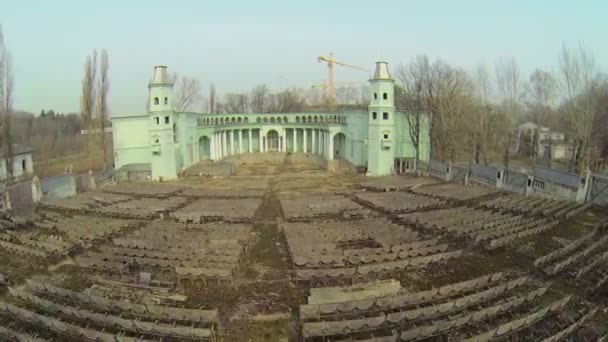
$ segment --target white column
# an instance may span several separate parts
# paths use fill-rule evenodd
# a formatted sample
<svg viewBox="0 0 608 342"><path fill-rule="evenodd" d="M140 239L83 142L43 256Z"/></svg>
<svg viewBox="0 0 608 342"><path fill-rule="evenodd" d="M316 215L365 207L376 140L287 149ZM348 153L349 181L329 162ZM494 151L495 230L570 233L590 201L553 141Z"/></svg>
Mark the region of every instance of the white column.
<svg viewBox="0 0 608 342"><path fill-rule="evenodd" d="M259 143L260 149L259 147L260 152L264 152L264 150L263 145L264 147L263 140L262 131L261 129L257 130L259 131Z"/></svg>
<svg viewBox="0 0 608 342"><path fill-rule="evenodd" d="M320 154L323 156L325 156L324 146L325 148L324 141L324 130L320 130L319 133L319 144Z"/></svg>
<svg viewBox="0 0 608 342"><path fill-rule="evenodd" d="M219 158L220 160L219 155L217 152L217 132L213 132L213 160L218 160Z"/></svg>
<svg viewBox="0 0 608 342"><path fill-rule="evenodd" d="M242 153L243 153L242 135L242 129L239 129L238 133L239 143L239 151L237 152Z"/></svg>
<svg viewBox="0 0 608 342"><path fill-rule="evenodd" d="M303 143L303 150L306 154L308 152L307 149L307 130L305 127L303 131L304 132L303 137L304 138Z"/></svg>
<svg viewBox="0 0 608 342"><path fill-rule="evenodd" d="M297 128L294 128L293 131L293 152L297 152Z"/></svg>
<svg viewBox="0 0 608 342"><path fill-rule="evenodd" d="M227 147L226 143L227 139L226 140L227 135L226 131L222 131L222 143L221 141L222 149L222 156L225 157L227 156Z"/></svg>
<svg viewBox="0 0 608 342"><path fill-rule="evenodd" d="M234 143L235 139L234 138L234 130L230 130L229 132L230 148L230 155L234 155L235 154Z"/></svg>
<svg viewBox="0 0 608 342"><path fill-rule="evenodd" d="M329 151L328 160L333 160L334 158L334 153L333 138L331 135L331 131L328 135L328 139L329 141L328 145L329 147Z"/></svg>
<svg viewBox="0 0 608 342"><path fill-rule="evenodd" d="M323 155L322 142L322 130L319 130L318 139L318 150L320 155Z"/></svg>
<svg viewBox="0 0 608 342"><path fill-rule="evenodd" d="M251 153L253 152L252 137L252 131L250 128L248 131L249 142L248 140L248 147L249 153Z"/></svg>
<svg viewBox="0 0 608 342"><path fill-rule="evenodd" d="M216 147L215 148L216 153L216 157L218 160L221 159L221 147L220 134L221 133L217 132L215 134Z"/></svg>
<svg viewBox="0 0 608 342"><path fill-rule="evenodd" d="M286 130L287 129L283 128L282 137L282 139L281 144L282 142L281 150L282 152L286 152L287 150L286 146L287 138Z"/></svg>
<svg viewBox="0 0 608 342"><path fill-rule="evenodd" d="M214 133L212 133L210 139L210 158L211 160L215 160L214 148L215 144L214 139ZM198 155L198 157L194 157L200 162L201 161L200 154L200 145L197 144L197 149L195 155Z"/></svg>
<svg viewBox="0 0 608 342"><path fill-rule="evenodd" d="M315 136L315 129L312 129L312 145L311 149L312 153L316 153L316 149Z"/></svg>

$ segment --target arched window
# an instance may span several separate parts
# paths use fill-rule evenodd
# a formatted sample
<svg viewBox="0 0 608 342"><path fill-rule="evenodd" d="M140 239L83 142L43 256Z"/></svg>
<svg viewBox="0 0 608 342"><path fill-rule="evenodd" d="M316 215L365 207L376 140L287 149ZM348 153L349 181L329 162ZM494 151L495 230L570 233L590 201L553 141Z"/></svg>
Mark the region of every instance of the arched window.
<svg viewBox="0 0 608 342"><path fill-rule="evenodd" d="M315 115L314 118L314 122L317 123L318 121L318 116Z"/></svg>
<svg viewBox="0 0 608 342"><path fill-rule="evenodd" d="M286 116L284 116L283 121L284 123L288 123L288 117Z"/></svg>
<svg viewBox="0 0 608 342"><path fill-rule="evenodd" d="M377 93L374 93L374 99L377 99Z"/></svg>
<svg viewBox="0 0 608 342"><path fill-rule="evenodd" d="M388 99L388 95L385 91L383 94L383 99L386 100Z"/></svg>
<svg viewBox="0 0 608 342"><path fill-rule="evenodd" d="M270 123L275 123L275 118L273 117L270 118Z"/></svg>
<svg viewBox="0 0 608 342"><path fill-rule="evenodd" d="M308 116L307 118L307 122L310 123L312 122L312 116Z"/></svg>
<svg viewBox="0 0 608 342"><path fill-rule="evenodd" d="M237 122L240 123L242 122L242 118L240 117L238 117Z"/></svg>
<svg viewBox="0 0 608 342"><path fill-rule="evenodd" d="M257 117L256 120L257 123L261 123L262 121L263 120L259 117Z"/></svg>
<svg viewBox="0 0 608 342"><path fill-rule="evenodd" d="M277 119L277 123L281 123L282 121L281 117L277 117L276 121Z"/></svg>
<svg viewBox="0 0 608 342"><path fill-rule="evenodd" d="M296 123L300 123L300 117L298 116L296 116Z"/></svg>
<svg viewBox="0 0 608 342"><path fill-rule="evenodd" d="M266 138L267 142L267 149L270 151L278 151L280 146L279 141L280 143L280 139L277 131L273 130L272 130L270 131L269 131Z"/></svg>
<svg viewBox="0 0 608 342"><path fill-rule="evenodd" d="M27 166L26 162L26 159L22 159L22 170L24 173L27 171L26 164Z"/></svg>
<svg viewBox="0 0 608 342"><path fill-rule="evenodd" d="M236 122L236 118L234 117L231 118L231 123L235 123Z"/></svg>
<svg viewBox="0 0 608 342"><path fill-rule="evenodd" d="M266 117L264 117L263 120L264 123L268 123L268 118Z"/></svg>
<svg viewBox="0 0 608 342"><path fill-rule="evenodd" d="M248 117L245 117L244 120L245 123L248 123Z"/></svg>
<svg viewBox="0 0 608 342"><path fill-rule="evenodd" d="M164 100L164 104L167 105L168 105L168 97L165 97Z"/></svg>
<svg viewBox="0 0 608 342"><path fill-rule="evenodd" d="M221 118L220 120L220 124L224 124L224 118Z"/></svg>
<svg viewBox="0 0 608 342"><path fill-rule="evenodd" d="M215 118L215 124L217 125L219 123L219 119L217 118Z"/></svg>
<svg viewBox="0 0 608 342"><path fill-rule="evenodd" d="M154 99L154 105L159 105L159 99L160 98L156 97Z"/></svg>

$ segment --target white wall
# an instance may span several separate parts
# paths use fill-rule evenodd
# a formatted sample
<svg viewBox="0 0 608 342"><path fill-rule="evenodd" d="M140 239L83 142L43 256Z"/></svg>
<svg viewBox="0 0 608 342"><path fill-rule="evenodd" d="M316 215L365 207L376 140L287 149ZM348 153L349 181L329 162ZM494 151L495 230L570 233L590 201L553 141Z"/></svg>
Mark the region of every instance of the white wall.
<svg viewBox="0 0 608 342"><path fill-rule="evenodd" d="M149 144L149 129L148 122L149 118L146 114L141 116L121 117L116 117L112 118L113 133L114 155L115 167L119 168L125 165L134 164L147 163L151 163L151 154Z"/></svg>
<svg viewBox="0 0 608 342"><path fill-rule="evenodd" d="M20 177L26 174L33 174L33 163L31 153L27 153L19 155L13 157L13 169L12 167L14 177ZM0 162L0 180L6 180L8 171L7 168L7 160L3 158ZM23 162L25 162L25 170L23 167Z"/></svg>

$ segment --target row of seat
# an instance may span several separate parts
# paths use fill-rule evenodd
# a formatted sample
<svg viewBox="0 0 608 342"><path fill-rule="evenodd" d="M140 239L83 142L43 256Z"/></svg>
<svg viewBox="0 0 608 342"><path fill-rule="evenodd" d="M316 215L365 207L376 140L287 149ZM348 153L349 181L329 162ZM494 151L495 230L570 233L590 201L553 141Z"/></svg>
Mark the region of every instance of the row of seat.
<svg viewBox="0 0 608 342"><path fill-rule="evenodd" d="M311 196L289 199L281 199L281 203L285 217L286 219L313 217L331 214L338 214L344 212L362 213L368 211L360 205L345 197L336 195L320 195L316 196Z"/></svg>
<svg viewBox="0 0 608 342"><path fill-rule="evenodd" d="M532 228L522 231L491 240L489 244L489 248L494 248L506 245L511 243L519 239L532 235L539 234L552 228L556 226L559 222L557 221L553 221L546 224L544 224L538 227Z"/></svg>
<svg viewBox="0 0 608 342"><path fill-rule="evenodd" d="M198 267L203 264L207 267L217 269L223 269L231 271L239 265L235 262L228 263L226 262L212 262L209 260L202 260L202 262L195 261L175 260L170 260L142 257L137 257L125 256L92 252L88 252L83 256L90 258L122 263L128 265L134 265L155 267L164 268L174 268L183 266L186 267Z"/></svg>
<svg viewBox="0 0 608 342"><path fill-rule="evenodd" d="M591 271L597 269L597 267L601 265L601 264L605 264L608 259L608 251L604 252L599 255L596 255L590 262L581 267L576 269L575 279L580 279L590 272Z"/></svg>
<svg viewBox="0 0 608 342"><path fill-rule="evenodd" d="M543 218L538 219L532 219L526 220L520 224L505 226L500 227L482 231L473 234L470 236L474 237L476 242L486 241L498 238L504 236L511 235L518 232L527 230L532 228L537 227L547 222L547 220Z"/></svg>
<svg viewBox="0 0 608 342"><path fill-rule="evenodd" d="M130 312L137 316L153 319L167 319L179 321L186 321L219 324L219 317L218 310L190 309L147 304L139 304L128 301L110 299L100 296L74 291L31 279L26 280L29 289L35 293L49 294L65 298L75 302L91 305L103 311L117 311Z"/></svg>
<svg viewBox="0 0 608 342"><path fill-rule="evenodd" d="M320 252L312 254L302 254L293 257L294 265L301 267L312 267L320 265L324 265L343 266L347 263L351 265L371 264L375 263L410 259L416 257L436 254L448 251L448 243L439 245L394 253L374 254L360 253L354 253L358 250L349 250L352 252L346 255L334 254L327 255Z"/></svg>
<svg viewBox="0 0 608 342"><path fill-rule="evenodd" d="M608 242L608 234L603 236L593 243L587 247L580 251L569 256L561 261L556 263L551 266L544 268L545 273L550 275L554 275L558 273L591 254L598 249L606 246Z"/></svg>
<svg viewBox="0 0 608 342"><path fill-rule="evenodd" d="M208 199L200 198L184 207L172 212L170 216L182 222L200 222L207 217L219 217L223 219L234 220L243 219L243 220L252 218L261 202L261 199L257 198L231 199Z"/></svg>
<svg viewBox="0 0 608 342"><path fill-rule="evenodd" d="M207 261L213 263L238 263L239 257L235 255L196 254L185 251L179 251L171 252L150 250L130 248L101 246L100 248L102 252L111 255L119 255L123 256L147 258L166 260L172 260L196 262L202 262Z"/></svg>
<svg viewBox="0 0 608 342"><path fill-rule="evenodd" d="M542 340L541 342L557 342L563 340L567 337L573 333L590 319L597 313L598 309L594 308L574 322L558 332ZM599 338L598 341L599 342Z"/></svg>
<svg viewBox="0 0 608 342"><path fill-rule="evenodd" d="M158 216L159 212L168 211L172 211L186 204L188 199L184 197L168 197L166 198L140 198L114 204L93 209L94 212L108 215L116 217L125 217L143 219L150 219Z"/></svg>
<svg viewBox="0 0 608 342"><path fill-rule="evenodd" d="M473 186L471 185L467 186L455 183L444 183L439 185L423 186L411 189L412 192L429 196L445 199L458 200L462 201L469 200L496 192L495 188L480 186Z"/></svg>
<svg viewBox="0 0 608 342"><path fill-rule="evenodd" d="M412 258L398 261L384 262L353 267L326 269L304 269L296 270L297 278L301 280L325 279L351 277L356 274L363 275L385 272L391 272L408 268L416 268L425 267L430 264L455 258L461 256L463 250L456 250L449 252L439 253L431 255Z"/></svg>
<svg viewBox="0 0 608 342"><path fill-rule="evenodd" d="M107 314L97 313L71 306L67 306L44 299L28 292L12 288L9 288L10 295L42 308L47 312L64 315L80 321L88 321L95 322L102 326L115 327L125 331L129 331L135 333L143 333L151 335L196 338L211 338L213 332L208 328L199 328L183 325L169 324L154 322L146 322L138 320L128 319L113 315Z"/></svg>
<svg viewBox="0 0 608 342"><path fill-rule="evenodd" d="M401 332L400 339L405 341L428 338L438 334L444 333L453 328L459 328L468 325L475 325L487 319L489 319L518 307L526 302L530 302L547 292L542 288L525 295L510 299L500 304L493 305L471 313L467 313L459 316L449 318L449 319L436 322L430 325L420 326Z"/></svg>
<svg viewBox="0 0 608 342"><path fill-rule="evenodd" d="M259 198L263 197L265 190L240 189L237 191L228 191L224 189L195 188L189 188L182 191L178 194L182 196L193 197L218 198Z"/></svg>
<svg viewBox="0 0 608 342"><path fill-rule="evenodd" d="M539 267L547 263L565 256L571 253L595 239L599 232L597 225L591 232L578 239L573 241L568 244L549 253L534 260L534 267Z"/></svg>
<svg viewBox="0 0 608 342"><path fill-rule="evenodd" d="M154 341L125 336L121 335L117 335L82 327L74 324L67 323L56 318L50 317L7 303L0 301L0 312L19 320L27 322L41 328L45 328L62 335L72 336L82 341L101 342L154 342Z"/></svg>
<svg viewBox="0 0 608 342"><path fill-rule="evenodd" d="M121 183L117 185L109 187L105 187L101 190L110 193L128 195L142 197L166 197L179 194L182 191L186 189L186 187L175 185L167 185L165 184L161 185L153 183L138 182L136 183Z"/></svg>
<svg viewBox="0 0 608 342"><path fill-rule="evenodd" d="M10 329L0 325L0 337L5 337L8 341L29 342L49 342L49 340L33 336Z"/></svg>
<svg viewBox="0 0 608 342"><path fill-rule="evenodd" d="M358 199L372 204L373 206L387 210L391 212L400 212L420 210L420 209L437 207L446 203L445 201L438 199L406 192L402 192L363 192L355 194Z"/></svg>
<svg viewBox="0 0 608 342"><path fill-rule="evenodd" d="M231 270L223 269L218 269L202 267L178 267L180 266L174 268L176 273L180 278L199 279L222 279L231 278L232 274Z"/></svg>
<svg viewBox="0 0 608 342"><path fill-rule="evenodd" d="M78 194L74 196L66 198L53 198L43 199L39 204L41 207L59 210L65 210L85 212L91 209L106 205L129 201L132 197L123 195L93 191Z"/></svg>
<svg viewBox="0 0 608 342"><path fill-rule="evenodd" d="M531 326L545 317L549 314L559 312L568 304L571 299L571 296L567 296L548 305L543 307L543 308L528 314L518 319L502 324L499 326L481 334L465 339L464 342L477 342L488 341L500 338L504 338L509 335L522 328Z"/></svg>
<svg viewBox="0 0 608 342"><path fill-rule="evenodd" d="M383 313L378 315L364 318L335 321L305 322L301 325L304 338L319 336L329 336L346 334L363 330L373 330L386 323L392 326L399 325L405 321L413 321L419 319L426 319L437 316L443 316L483 302L500 295L506 291L506 286L497 286L484 291L466 296L446 303L403 311L392 312L387 314ZM547 288L542 288L532 292L525 296L526 300L531 300L546 293Z"/></svg>
<svg viewBox="0 0 608 342"><path fill-rule="evenodd" d="M46 258L49 254L41 250L28 247L5 241L0 241L0 247L9 252L21 255L37 257L42 258Z"/></svg>
<svg viewBox="0 0 608 342"><path fill-rule="evenodd" d="M137 239L127 237L123 238L114 238L113 243L115 246L129 248L152 250L157 250L170 252L174 250L189 251L197 251L197 254L224 255L232 256L241 254L241 248L238 248L239 244L238 240L223 240L215 242L213 241L190 241L187 243L174 243L171 241L156 241Z"/></svg>
<svg viewBox="0 0 608 342"><path fill-rule="evenodd" d="M387 310L392 310L401 308L410 305L418 305L442 299L456 296L460 296L470 291L482 289L488 286L496 284L505 279L503 273L495 273L485 276L476 278L466 281L418 292L399 294L383 297L350 301L340 303L308 304L300 305L300 317L302 320L315 319L327 315L337 315L348 314L354 311ZM498 286L508 290L524 285L528 282L528 277L520 277Z"/></svg>

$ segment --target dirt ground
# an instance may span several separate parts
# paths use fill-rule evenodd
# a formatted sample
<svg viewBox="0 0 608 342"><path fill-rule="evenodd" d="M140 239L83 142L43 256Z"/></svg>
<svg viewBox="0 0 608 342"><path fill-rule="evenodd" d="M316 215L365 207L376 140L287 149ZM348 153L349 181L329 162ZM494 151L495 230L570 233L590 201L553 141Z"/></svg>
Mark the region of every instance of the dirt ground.
<svg viewBox="0 0 608 342"><path fill-rule="evenodd" d="M182 305L190 307L219 308L225 341L295 341L298 337L297 317L299 305L305 304L309 293L309 286L295 281L293 268L285 236L281 230L281 223L284 219L280 198L294 198L314 194L341 194L345 196L368 187L382 186L395 187L419 186L437 182L431 179L394 177L370 181L362 175L353 173L332 174L313 164L274 163L239 165L230 177L203 177L189 176L171 183L180 185L235 193L241 190L258 190L264 193L259 207L252 220L254 243L247 249L237 272L233 286L211 284L185 286L177 290L188 298ZM531 273L533 260L563 245L563 241L569 241L580 237L589 232L593 224L608 220L608 214L590 209L546 232L531 236L514 245L494 250L484 250L459 240L444 236L450 243L463 249L463 256L450 260L446 263L415 271L403 272L398 279L405 290L417 291L469 279L493 272L504 271L514 274ZM14 283L20 284L27 278L38 274L60 276L64 283L75 289L89 283L90 279L75 267L69 265L61 266L54 272L48 272L51 260L35 263L0 251L0 273L11 274ZM558 280L555 289L561 293L571 293L586 296L583 292L570 284ZM439 233L409 225L423 236L428 237ZM395 217L374 209L377 215L396 222ZM6 297L6 293L0 293L0 298Z"/></svg>

